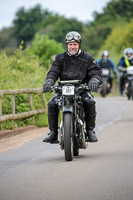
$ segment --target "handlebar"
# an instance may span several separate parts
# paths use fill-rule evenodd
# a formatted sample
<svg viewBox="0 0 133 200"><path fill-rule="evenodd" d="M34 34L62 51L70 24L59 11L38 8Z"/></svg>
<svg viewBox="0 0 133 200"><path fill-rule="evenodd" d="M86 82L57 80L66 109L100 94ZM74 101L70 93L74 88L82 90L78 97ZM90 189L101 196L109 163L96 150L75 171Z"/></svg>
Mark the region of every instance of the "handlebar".
<svg viewBox="0 0 133 200"><path fill-rule="evenodd" d="M79 92L81 90L85 89L90 91L90 90L87 84L85 83L86 84L82 84L75 87L76 91ZM50 92L53 92L55 89L56 93L58 91L62 91L62 87L60 85L56 84L52 86ZM66 85L67 85L67 84L66 83Z"/></svg>

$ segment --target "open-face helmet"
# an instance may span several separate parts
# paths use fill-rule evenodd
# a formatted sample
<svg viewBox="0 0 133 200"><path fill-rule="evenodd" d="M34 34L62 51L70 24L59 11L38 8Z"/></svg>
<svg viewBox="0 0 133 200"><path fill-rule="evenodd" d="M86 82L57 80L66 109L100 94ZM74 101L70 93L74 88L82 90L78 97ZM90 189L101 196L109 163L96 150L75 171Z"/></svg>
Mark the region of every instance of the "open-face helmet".
<svg viewBox="0 0 133 200"><path fill-rule="evenodd" d="M133 49L131 48L126 48L124 51L124 56L129 60L133 59Z"/></svg>
<svg viewBox="0 0 133 200"><path fill-rule="evenodd" d="M104 50L101 55L103 57L109 57L109 54L107 50Z"/></svg>
<svg viewBox="0 0 133 200"><path fill-rule="evenodd" d="M72 31L67 34L65 40L66 38L66 44L72 42L76 42L81 43L82 41L81 40L81 36L78 32L74 31Z"/></svg>

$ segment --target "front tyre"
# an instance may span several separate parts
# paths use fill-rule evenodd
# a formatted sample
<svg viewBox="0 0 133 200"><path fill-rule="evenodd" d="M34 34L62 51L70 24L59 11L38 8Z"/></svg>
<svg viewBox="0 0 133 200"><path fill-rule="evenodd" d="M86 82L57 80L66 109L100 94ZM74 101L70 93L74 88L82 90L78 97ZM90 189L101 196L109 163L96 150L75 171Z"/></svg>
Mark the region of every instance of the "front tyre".
<svg viewBox="0 0 133 200"><path fill-rule="evenodd" d="M68 112L64 113L64 146L65 160L68 161L72 161L73 159L73 127L72 114L70 113L66 113Z"/></svg>
<svg viewBox="0 0 133 200"><path fill-rule="evenodd" d="M102 84L102 89L101 93L102 97L105 97L107 93L107 81L104 80Z"/></svg>

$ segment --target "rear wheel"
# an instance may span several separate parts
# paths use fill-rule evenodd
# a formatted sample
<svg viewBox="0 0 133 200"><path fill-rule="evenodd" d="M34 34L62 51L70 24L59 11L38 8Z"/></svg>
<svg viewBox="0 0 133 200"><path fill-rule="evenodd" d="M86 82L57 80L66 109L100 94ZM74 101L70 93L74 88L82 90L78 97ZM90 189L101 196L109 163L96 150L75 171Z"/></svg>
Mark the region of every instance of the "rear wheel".
<svg viewBox="0 0 133 200"><path fill-rule="evenodd" d="M73 159L73 147L74 149L73 140L74 142L73 137L73 127L72 114L70 113L64 113L64 120L63 118L64 122L64 146L65 160L68 161L72 161Z"/></svg>

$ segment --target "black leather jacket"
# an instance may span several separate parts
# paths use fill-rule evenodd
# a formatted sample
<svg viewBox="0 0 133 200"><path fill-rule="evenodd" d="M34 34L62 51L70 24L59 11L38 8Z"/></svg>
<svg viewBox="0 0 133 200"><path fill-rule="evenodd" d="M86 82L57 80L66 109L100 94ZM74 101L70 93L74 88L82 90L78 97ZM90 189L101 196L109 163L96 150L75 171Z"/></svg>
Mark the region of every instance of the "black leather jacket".
<svg viewBox="0 0 133 200"><path fill-rule="evenodd" d="M50 78L54 80L56 82L59 77L61 81L64 80L82 80L83 83L88 83L88 81L92 78L96 78L98 79L100 84L102 83L102 75L101 70L99 66L95 60L92 56L83 51L81 51L81 53L77 56L70 56L65 52L57 55L47 75L46 80Z"/></svg>

